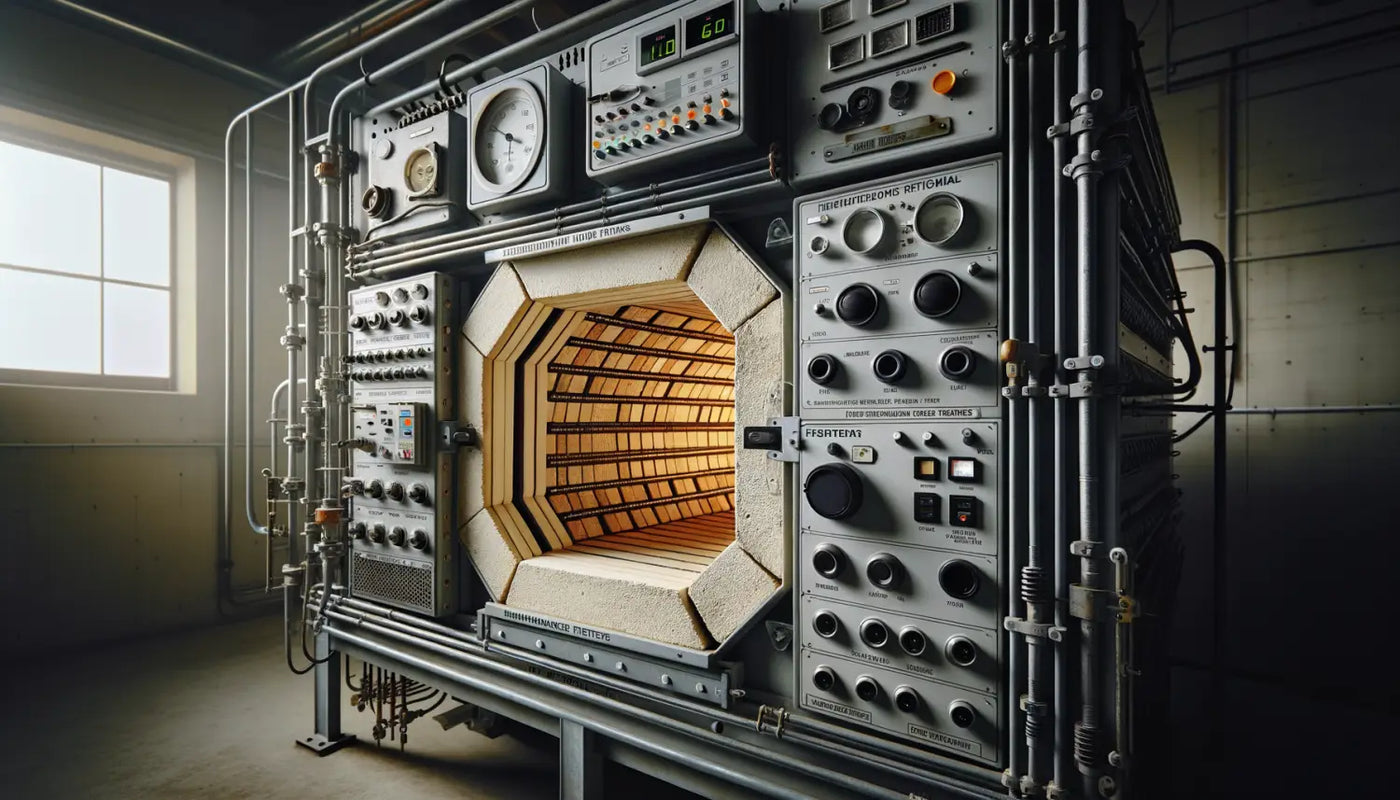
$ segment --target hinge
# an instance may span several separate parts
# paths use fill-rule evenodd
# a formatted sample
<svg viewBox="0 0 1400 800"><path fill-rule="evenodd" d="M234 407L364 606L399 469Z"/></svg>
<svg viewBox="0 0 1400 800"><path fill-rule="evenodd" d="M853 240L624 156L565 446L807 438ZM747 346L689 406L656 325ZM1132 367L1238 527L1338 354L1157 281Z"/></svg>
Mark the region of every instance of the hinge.
<svg viewBox="0 0 1400 800"><path fill-rule="evenodd" d="M793 416L772 418L768 426L746 426L743 430L743 438L742 445L744 449L767 450L770 459L796 463L800 446L799 432L800 418Z"/></svg>

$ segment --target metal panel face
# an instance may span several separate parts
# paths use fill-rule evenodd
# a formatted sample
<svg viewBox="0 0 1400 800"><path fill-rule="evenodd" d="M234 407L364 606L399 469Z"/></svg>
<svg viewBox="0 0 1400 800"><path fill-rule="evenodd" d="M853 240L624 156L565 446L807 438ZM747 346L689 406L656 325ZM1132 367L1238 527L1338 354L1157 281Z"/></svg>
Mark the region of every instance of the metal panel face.
<svg viewBox="0 0 1400 800"><path fill-rule="evenodd" d="M401 128L383 118L359 119L356 123L362 160L353 185L357 194L354 203L354 224L370 238L381 238L439 227L464 219L468 166L467 121L462 110L454 108Z"/></svg>
<svg viewBox="0 0 1400 800"><path fill-rule="evenodd" d="M1000 585L999 425L996 421L918 423L803 423L800 466L804 497L799 514L797 639L802 656L803 708L869 724L927 744L992 761L997 758L996 695L1000 686L1000 625L1003 613ZM874 664L888 674L875 678L883 692L873 701L862 700L854 685ZM970 729L952 723L946 706L962 699L978 710ZM914 712L901 711L891 694L902 684L922 699ZM827 675L816 675L819 663L831 674L831 688L823 690Z"/></svg>
<svg viewBox="0 0 1400 800"><path fill-rule="evenodd" d="M615 183L640 174L671 170L696 159L755 145L756 112L763 105L756 93L757 82L746 66L751 48L757 46L759 12L753 0L694 0L673 5L592 40L587 44L589 67L586 147L589 177L604 183Z"/></svg>
<svg viewBox="0 0 1400 800"><path fill-rule="evenodd" d="M452 589L454 542L451 536L451 460L436 436L437 422L455 415L450 368L452 282L444 275L428 274L358 290L350 294L350 374L352 381L351 434L355 447L349 489L351 496L350 594L437 616L452 612L456 589Z"/></svg>
<svg viewBox="0 0 1400 800"><path fill-rule="evenodd" d="M808 419L978 418L999 416L997 361L1001 266L998 256L1000 212L1000 159L987 159L890 181L866 183L839 192L799 198L795 207L799 309L800 409Z"/></svg>
<svg viewBox="0 0 1400 800"><path fill-rule="evenodd" d="M789 113L793 184L804 187L893 169L898 166L990 150L1000 136L1001 46L1001 3L990 0L900 3L887 0L841 0L825 3L794 2L786 18L796 80Z"/></svg>

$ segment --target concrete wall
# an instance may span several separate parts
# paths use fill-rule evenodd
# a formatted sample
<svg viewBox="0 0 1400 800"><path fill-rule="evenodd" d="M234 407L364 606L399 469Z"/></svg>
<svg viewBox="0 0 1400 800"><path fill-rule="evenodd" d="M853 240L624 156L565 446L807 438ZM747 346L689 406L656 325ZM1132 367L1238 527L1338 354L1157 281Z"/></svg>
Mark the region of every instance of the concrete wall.
<svg viewBox="0 0 1400 800"><path fill-rule="evenodd" d="M1183 443L1177 467L1185 493L1188 552L1174 638L1175 786L1169 796L1341 796L1378 784L1400 699L1376 617L1390 602L1400 550L1391 511L1395 475L1400 468L1400 413L1228 415L1229 519L1222 561L1212 557L1210 426ZM1400 112L1390 100L1400 76L1399 7L1381 2L1302 3L1288 0L1186 28L1173 37L1173 60L1292 30L1309 32L1238 53L1239 62L1272 59L1235 73L1236 263L1240 280L1241 345L1234 402L1235 408L1393 404L1400 400L1400 373L1390 337L1400 334L1400 151ZM1183 63L1172 77L1178 86L1155 100L1185 219L1183 235L1226 244L1227 81L1228 55ZM1199 256L1178 258L1199 343L1213 336L1211 274ZM1148 67L1163 64L1164 3L1132 2L1134 20L1159 5L1143 36ZM1178 25L1259 2L1178 0L1175 10ZM1339 37L1358 37L1341 46L1282 59L1288 50ZM1215 569L1224 569L1224 594L1214 593ZM1330 23L1358 13L1367 15L1343 26ZM1217 623L1224 650L1214 662ZM1212 392L1208 357L1203 399ZM1195 417L1184 414L1176 427L1183 430Z"/></svg>
<svg viewBox="0 0 1400 800"><path fill-rule="evenodd" d="M0 104L186 155L193 213L179 221L180 284L194 289L177 322L178 334L194 363L179 392L164 393L0 386L0 548L0 603L34 614L9 614L0 625L0 652L25 652L128 636L216 620L215 583L223 404L223 143L227 123L258 98L255 93L119 42L8 3L0 6ZM256 393L265 399L283 373L284 356L275 344L286 310L275 290L285 273L286 181L275 176L258 179L255 216L262 233L254 249L262 282L258 296ZM261 541L235 523L235 583L261 585ZM266 121L257 162L285 175L285 123ZM261 420L267 400L257 400Z"/></svg>

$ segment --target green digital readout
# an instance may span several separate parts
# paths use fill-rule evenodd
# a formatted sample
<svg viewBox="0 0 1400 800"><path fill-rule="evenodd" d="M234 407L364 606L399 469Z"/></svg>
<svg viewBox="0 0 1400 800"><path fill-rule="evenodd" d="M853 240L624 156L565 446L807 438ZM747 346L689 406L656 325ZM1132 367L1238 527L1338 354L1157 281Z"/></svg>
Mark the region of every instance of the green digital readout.
<svg viewBox="0 0 1400 800"><path fill-rule="evenodd" d="M665 28L642 37L640 41L640 66L645 67L655 62L675 55L677 51L677 41L676 28L673 24Z"/></svg>
<svg viewBox="0 0 1400 800"><path fill-rule="evenodd" d="M685 19L685 48L691 49L728 36L735 32L735 5L731 1L710 11Z"/></svg>

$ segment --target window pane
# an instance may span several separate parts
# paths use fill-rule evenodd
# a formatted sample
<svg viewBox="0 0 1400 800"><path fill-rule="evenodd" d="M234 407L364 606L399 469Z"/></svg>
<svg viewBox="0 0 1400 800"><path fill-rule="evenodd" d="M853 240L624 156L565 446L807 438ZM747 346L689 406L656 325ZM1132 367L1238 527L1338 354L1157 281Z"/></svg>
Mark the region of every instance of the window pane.
<svg viewBox="0 0 1400 800"><path fill-rule="evenodd" d="M104 167L103 186L103 215L104 277L167 286L170 282L170 184L166 181L134 174Z"/></svg>
<svg viewBox="0 0 1400 800"><path fill-rule="evenodd" d="M100 307L100 284L95 281L0 268L0 296L7 300L5 313L0 314L0 368L98 374L101 367L99 331Z"/></svg>
<svg viewBox="0 0 1400 800"><path fill-rule="evenodd" d="M0 263L87 275L98 275L100 266L101 230L100 217L100 168L96 165L0 141L0 246Z"/></svg>
<svg viewBox="0 0 1400 800"><path fill-rule="evenodd" d="M170 377L170 296L168 291L107 283L105 287L104 320L105 351L104 372L110 375Z"/></svg>

